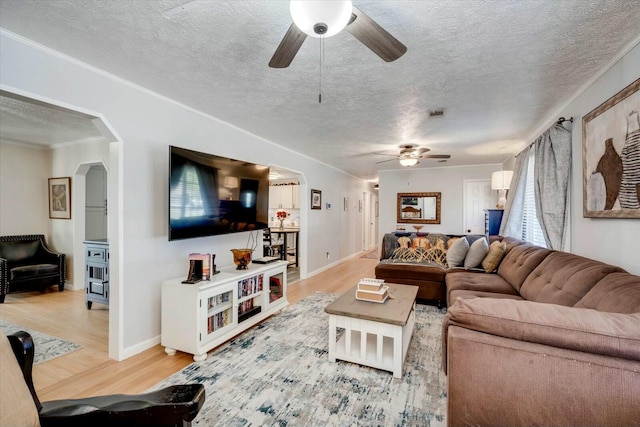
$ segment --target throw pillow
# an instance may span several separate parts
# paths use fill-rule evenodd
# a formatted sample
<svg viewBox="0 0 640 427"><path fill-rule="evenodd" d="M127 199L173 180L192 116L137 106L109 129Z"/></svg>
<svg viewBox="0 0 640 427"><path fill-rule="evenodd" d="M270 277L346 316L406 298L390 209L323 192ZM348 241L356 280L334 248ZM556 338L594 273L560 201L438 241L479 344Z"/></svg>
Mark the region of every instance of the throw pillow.
<svg viewBox="0 0 640 427"><path fill-rule="evenodd" d="M444 244L444 250L446 250L446 242L447 242L449 238L447 235L440 233L430 233L427 235L427 239L429 240L431 247L437 247L439 241L441 240Z"/></svg>
<svg viewBox="0 0 640 427"><path fill-rule="evenodd" d="M411 239L408 237L401 237L398 239L398 243L400 248L408 248L410 247Z"/></svg>
<svg viewBox="0 0 640 427"><path fill-rule="evenodd" d="M457 239L450 247L446 254L446 259L447 263L450 268L456 267L463 266L466 257L469 250L469 245L466 239Z"/></svg>
<svg viewBox="0 0 640 427"><path fill-rule="evenodd" d="M452 237L448 240L447 244L448 248L451 248L454 242L460 238L458 237Z"/></svg>
<svg viewBox="0 0 640 427"><path fill-rule="evenodd" d="M497 270L500 263L504 257L506 253L506 242L494 241L489 247L488 253L482 261L481 265L487 273L491 273Z"/></svg>
<svg viewBox="0 0 640 427"><path fill-rule="evenodd" d="M469 269L478 267L486 256L489 250L489 246L486 238L481 238L474 241L469 248L466 257L464 261L464 268Z"/></svg>
<svg viewBox="0 0 640 427"><path fill-rule="evenodd" d="M415 237L412 242L412 246L414 249L417 248L423 248L428 249L430 245L428 240L424 237Z"/></svg>

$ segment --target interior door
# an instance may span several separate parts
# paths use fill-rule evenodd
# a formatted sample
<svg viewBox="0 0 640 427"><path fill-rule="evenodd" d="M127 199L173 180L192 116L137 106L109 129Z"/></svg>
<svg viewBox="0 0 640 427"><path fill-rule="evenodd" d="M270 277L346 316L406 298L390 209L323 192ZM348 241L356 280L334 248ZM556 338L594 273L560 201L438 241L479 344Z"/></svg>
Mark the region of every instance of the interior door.
<svg viewBox="0 0 640 427"><path fill-rule="evenodd" d="M463 233L476 234L485 234L485 214L484 210L495 206L495 196L491 191L491 183L488 178L487 180L464 180L464 228Z"/></svg>

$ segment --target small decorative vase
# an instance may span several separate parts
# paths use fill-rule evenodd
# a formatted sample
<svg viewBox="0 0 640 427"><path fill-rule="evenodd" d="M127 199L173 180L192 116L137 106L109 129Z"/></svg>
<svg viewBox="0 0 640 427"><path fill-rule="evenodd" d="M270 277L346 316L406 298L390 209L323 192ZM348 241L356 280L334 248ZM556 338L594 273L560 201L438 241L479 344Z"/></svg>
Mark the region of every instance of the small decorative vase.
<svg viewBox="0 0 640 427"><path fill-rule="evenodd" d="M247 248L248 249L231 249L234 259L234 263L237 267L235 268L238 270L242 270L247 269L249 264L251 261L252 250Z"/></svg>
<svg viewBox="0 0 640 427"><path fill-rule="evenodd" d="M280 224L279 225L279 229L282 230L284 229L284 219L279 219Z"/></svg>

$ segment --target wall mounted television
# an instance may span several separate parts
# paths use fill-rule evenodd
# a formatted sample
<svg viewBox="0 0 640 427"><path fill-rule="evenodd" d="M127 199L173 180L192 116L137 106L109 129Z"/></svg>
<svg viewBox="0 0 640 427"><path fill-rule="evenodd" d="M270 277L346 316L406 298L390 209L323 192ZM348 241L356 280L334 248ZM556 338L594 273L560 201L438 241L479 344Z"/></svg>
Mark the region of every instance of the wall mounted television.
<svg viewBox="0 0 640 427"><path fill-rule="evenodd" d="M269 167L201 152L170 146L169 161L169 214L168 235L169 241L263 229L268 226Z"/></svg>

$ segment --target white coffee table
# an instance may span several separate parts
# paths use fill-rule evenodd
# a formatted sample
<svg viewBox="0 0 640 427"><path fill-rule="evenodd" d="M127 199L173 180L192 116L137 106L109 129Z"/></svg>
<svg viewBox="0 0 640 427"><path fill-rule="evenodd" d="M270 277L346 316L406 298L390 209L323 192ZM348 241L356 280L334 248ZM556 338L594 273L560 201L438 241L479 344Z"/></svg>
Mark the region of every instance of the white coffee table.
<svg viewBox="0 0 640 427"><path fill-rule="evenodd" d="M415 301L418 288L414 286L384 283L389 287L390 296L384 304L355 300L355 287L348 291L324 309L329 315L329 361L334 362L338 359L392 372L395 378L402 378L403 365L409 346L415 321ZM337 340L337 328L344 328L344 334Z"/></svg>

